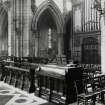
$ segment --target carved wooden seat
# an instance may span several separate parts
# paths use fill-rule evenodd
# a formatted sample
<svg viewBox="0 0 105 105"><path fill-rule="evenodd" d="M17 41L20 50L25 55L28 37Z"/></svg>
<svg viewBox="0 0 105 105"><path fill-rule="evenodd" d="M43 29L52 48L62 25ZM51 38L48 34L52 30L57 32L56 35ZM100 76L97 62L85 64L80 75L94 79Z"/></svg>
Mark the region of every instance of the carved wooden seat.
<svg viewBox="0 0 105 105"><path fill-rule="evenodd" d="M22 89L28 92L29 92L30 87L30 83L29 74L28 72L24 72L23 83Z"/></svg>
<svg viewBox="0 0 105 105"><path fill-rule="evenodd" d="M48 77L46 76L42 76L41 74L39 81L39 96L45 99L49 100L50 89L49 84L50 81Z"/></svg>
<svg viewBox="0 0 105 105"><path fill-rule="evenodd" d="M16 80L16 72L14 71L12 71L11 76L10 85L13 85L15 88Z"/></svg>
<svg viewBox="0 0 105 105"><path fill-rule="evenodd" d="M23 83L23 72L19 71L18 71L16 84L15 86L21 89L22 89Z"/></svg>
<svg viewBox="0 0 105 105"><path fill-rule="evenodd" d="M104 105L105 103L105 75L102 75L100 78L101 90L101 97L100 95L101 100L100 100Z"/></svg>
<svg viewBox="0 0 105 105"><path fill-rule="evenodd" d="M75 82L75 85L77 93L77 105L79 105L81 103L84 105L89 105L87 104L92 103L92 105L95 105L96 97L98 95L101 93L101 90L94 90L93 85L93 78L92 80L88 82L89 81L84 81L84 92L80 94L78 92L77 86L76 85L78 81Z"/></svg>
<svg viewBox="0 0 105 105"><path fill-rule="evenodd" d="M6 69L8 70L6 71L7 73L5 82L9 84L10 84L11 77L12 75L11 74L11 70Z"/></svg>

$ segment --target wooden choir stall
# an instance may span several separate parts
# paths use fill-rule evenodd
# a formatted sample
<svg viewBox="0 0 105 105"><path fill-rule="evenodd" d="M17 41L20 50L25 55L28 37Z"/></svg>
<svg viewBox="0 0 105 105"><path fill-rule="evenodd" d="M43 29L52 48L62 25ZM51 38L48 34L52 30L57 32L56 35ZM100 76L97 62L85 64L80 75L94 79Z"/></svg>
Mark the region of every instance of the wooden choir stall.
<svg viewBox="0 0 105 105"><path fill-rule="evenodd" d="M75 85L75 80L79 80L80 81L78 85L79 91L80 94L83 90L82 79L82 73L83 71L81 67L69 67L65 66L51 65L41 65L41 66L38 72L37 71L38 85L37 91L38 89L39 91L38 93L39 97L45 98L50 101L55 103L59 103L61 105L67 105L76 101L77 101L77 95Z"/></svg>

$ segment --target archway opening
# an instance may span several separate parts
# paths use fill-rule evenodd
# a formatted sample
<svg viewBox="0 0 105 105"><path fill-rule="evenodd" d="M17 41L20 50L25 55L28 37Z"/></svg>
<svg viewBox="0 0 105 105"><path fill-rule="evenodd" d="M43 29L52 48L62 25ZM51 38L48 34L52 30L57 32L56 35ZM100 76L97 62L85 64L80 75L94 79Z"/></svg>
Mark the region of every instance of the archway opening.
<svg viewBox="0 0 105 105"><path fill-rule="evenodd" d="M99 55L98 41L98 40L92 37L89 37L83 40L82 49L82 63L89 64L100 64L101 59Z"/></svg>
<svg viewBox="0 0 105 105"><path fill-rule="evenodd" d="M38 56L42 57L51 58L55 58L55 57L58 52L58 44L57 29L56 22L52 14L49 9L46 9L40 16L38 20L37 27L39 33L38 40Z"/></svg>
<svg viewBox="0 0 105 105"><path fill-rule="evenodd" d="M8 54L8 16L7 11L3 8L1 6L0 11L0 56L7 56Z"/></svg>

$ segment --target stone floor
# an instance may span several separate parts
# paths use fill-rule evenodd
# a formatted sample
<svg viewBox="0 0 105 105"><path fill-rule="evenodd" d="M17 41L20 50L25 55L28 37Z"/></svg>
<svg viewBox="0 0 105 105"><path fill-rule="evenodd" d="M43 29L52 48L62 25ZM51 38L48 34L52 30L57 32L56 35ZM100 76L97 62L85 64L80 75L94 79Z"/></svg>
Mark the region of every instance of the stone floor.
<svg viewBox="0 0 105 105"><path fill-rule="evenodd" d="M9 85L2 82L0 82L0 105L53 105L53 104L48 102L45 100L38 97L34 96L34 94L29 94L26 92L19 89L15 88L14 87Z"/></svg>
<svg viewBox="0 0 105 105"><path fill-rule="evenodd" d="M35 96L34 94L28 94L28 93L17 88L14 88L14 87L7 84L3 82L0 82L0 105L55 105L51 103L50 103L45 100ZM96 103L96 105L102 105L104 104ZM72 105L77 105L77 103L72 103L74 104L69 104Z"/></svg>

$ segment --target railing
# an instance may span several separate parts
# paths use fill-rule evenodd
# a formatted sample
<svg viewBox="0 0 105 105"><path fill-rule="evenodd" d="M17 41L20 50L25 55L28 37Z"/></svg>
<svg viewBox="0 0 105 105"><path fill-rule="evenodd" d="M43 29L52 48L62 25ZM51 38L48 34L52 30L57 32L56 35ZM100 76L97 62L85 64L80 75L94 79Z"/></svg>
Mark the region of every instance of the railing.
<svg viewBox="0 0 105 105"><path fill-rule="evenodd" d="M26 69L17 67L10 66L6 66L2 64L0 65L2 65L2 69L0 71L1 71L0 76L1 76L0 80L5 82L6 83L7 83L14 86L15 87L16 87L29 92L30 93L34 92L35 90L35 83L34 85L35 81L34 83L35 79L35 68Z"/></svg>

